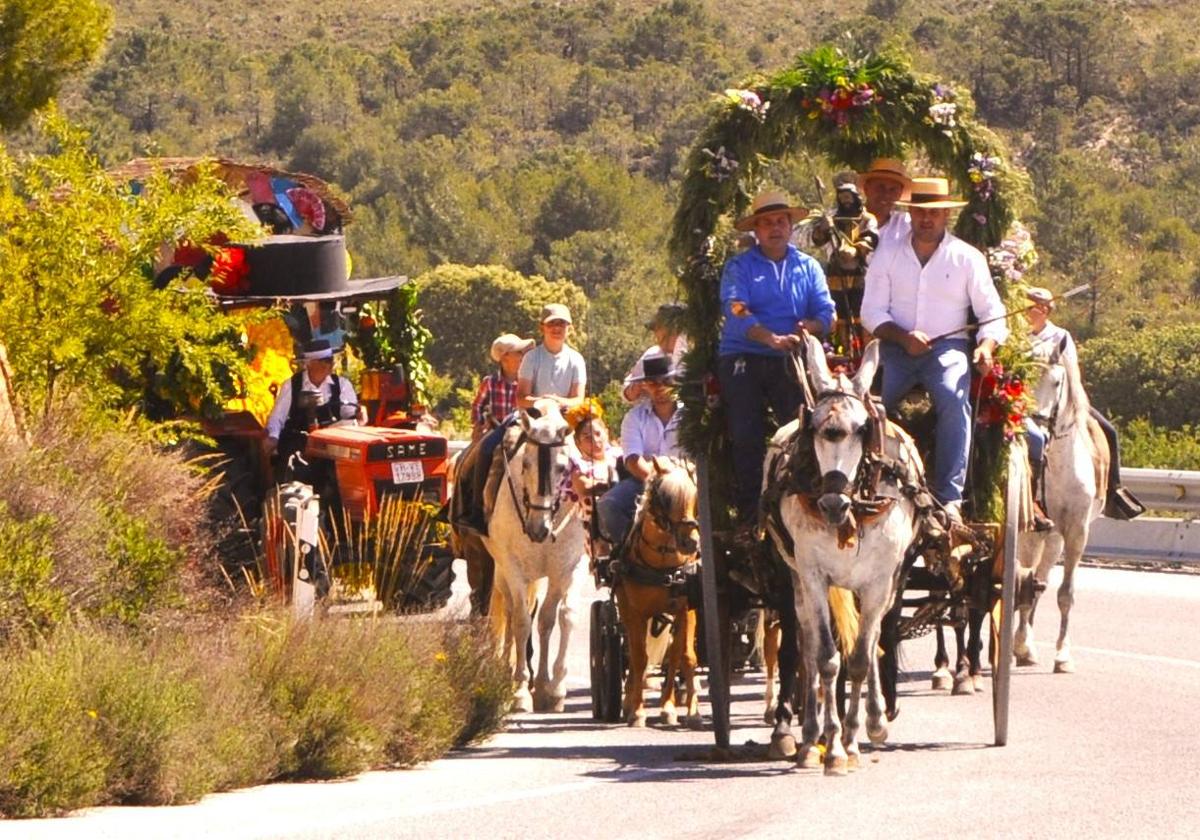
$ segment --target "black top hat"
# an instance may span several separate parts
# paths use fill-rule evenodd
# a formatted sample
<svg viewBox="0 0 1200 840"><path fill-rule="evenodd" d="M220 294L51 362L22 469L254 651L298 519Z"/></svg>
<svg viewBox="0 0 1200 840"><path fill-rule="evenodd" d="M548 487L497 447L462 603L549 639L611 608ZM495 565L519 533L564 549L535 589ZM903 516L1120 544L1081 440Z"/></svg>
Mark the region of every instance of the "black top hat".
<svg viewBox="0 0 1200 840"><path fill-rule="evenodd" d="M659 354L646 357L642 361L642 375L631 379L632 382L644 381L661 382L673 382L677 376L678 371L672 368L669 357Z"/></svg>
<svg viewBox="0 0 1200 840"><path fill-rule="evenodd" d="M334 354L332 347L329 341L324 339L315 339L307 342L304 346L301 356L304 361L309 361L332 358Z"/></svg>

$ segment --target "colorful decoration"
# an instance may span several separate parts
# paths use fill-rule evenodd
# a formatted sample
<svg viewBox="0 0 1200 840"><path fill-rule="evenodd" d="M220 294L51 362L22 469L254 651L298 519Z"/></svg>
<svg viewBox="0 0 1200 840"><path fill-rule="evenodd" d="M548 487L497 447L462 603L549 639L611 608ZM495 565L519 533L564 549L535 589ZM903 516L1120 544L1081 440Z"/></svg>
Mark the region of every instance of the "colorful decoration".
<svg viewBox="0 0 1200 840"><path fill-rule="evenodd" d="M742 215L779 160L798 152L827 160L834 169L864 170L876 157L906 158L917 152L932 172L946 175L968 202L955 224L955 233L985 253L1000 248L992 263L1001 297L1011 301L1035 256L1024 228L1011 227L1029 190L1026 174L1012 166L1001 139L975 121L970 96L914 71L908 58L897 50L852 55L827 44L802 54L791 65L771 75L756 74L717 97L709 124L700 133L689 156L669 242L688 304L686 331L693 341L686 367L704 377L714 370L721 311L718 293L721 266L737 245L731 222ZM700 387L681 392L686 405L681 435L690 451L710 453L715 486L729 486L727 442L721 405ZM993 459L981 469L980 480L1000 488L1006 443L1000 439ZM1011 376L1023 371L1020 340L1014 340L1000 350L1000 360ZM987 519L997 508L984 499L974 515Z"/></svg>
<svg viewBox="0 0 1200 840"><path fill-rule="evenodd" d="M227 410L247 410L264 426L274 404L275 398L271 391L272 386L277 386L293 374L292 361L294 354L293 337L281 317L268 316L264 321L262 313L242 314L233 315L242 319L242 343L255 354L243 381L240 395L231 399L225 406Z"/></svg>
<svg viewBox="0 0 1200 840"><path fill-rule="evenodd" d="M592 397L587 397L581 403L568 411L565 418L572 430L576 430L582 423L595 419L604 419L604 409L598 400Z"/></svg>

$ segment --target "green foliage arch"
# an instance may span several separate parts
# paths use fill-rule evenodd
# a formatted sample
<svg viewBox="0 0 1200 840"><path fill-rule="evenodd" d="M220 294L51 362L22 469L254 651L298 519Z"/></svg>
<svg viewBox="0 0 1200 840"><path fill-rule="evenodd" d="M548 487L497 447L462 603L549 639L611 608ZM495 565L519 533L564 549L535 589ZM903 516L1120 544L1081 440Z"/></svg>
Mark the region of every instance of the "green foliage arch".
<svg viewBox="0 0 1200 840"><path fill-rule="evenodd" d="M688 333L693 340L689 371L713 372L721 318L719 294L720 271L735 245L734 221L743 214L775 164L799 152L822 157L836 166L863 171L876 157L923 158L934 173L946 176L969 203L959 215L954 233L987 253L1001 245L1030 194L1028 178L1012 164L1002 139L974 119L974 107L968 93L916 72L906 56L896 51L851 55L827 44L799 55L792 65L772 75L753 75L718 97L711 119L689 153L679 204L673 220L670 245L688 305ZM695 392L689 396L682 436L691 451L708 453L719 466L725 442L721 410ZM1002 297L1008 292L1007 280L1020 278L1020 270L1006 272L992 260Z"/></svg>

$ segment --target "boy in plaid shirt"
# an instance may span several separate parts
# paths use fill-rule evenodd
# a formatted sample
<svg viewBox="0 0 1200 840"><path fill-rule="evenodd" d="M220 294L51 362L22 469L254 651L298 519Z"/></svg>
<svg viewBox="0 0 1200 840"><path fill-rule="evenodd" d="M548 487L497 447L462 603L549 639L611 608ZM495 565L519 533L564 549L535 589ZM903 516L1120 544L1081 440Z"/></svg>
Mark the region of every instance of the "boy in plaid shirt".
<svg viewBox="0 0 1200 840"><path fill-rule="evenodd" d="M516 408L517 376L523 356L536 342L532 339L521 339L513 334L503 334L494 341L491 348L491 357L499 366L498 370L485 377L480 383L471 407L472 429L472 441L477 441L486 433L499 426Z"/></svg>

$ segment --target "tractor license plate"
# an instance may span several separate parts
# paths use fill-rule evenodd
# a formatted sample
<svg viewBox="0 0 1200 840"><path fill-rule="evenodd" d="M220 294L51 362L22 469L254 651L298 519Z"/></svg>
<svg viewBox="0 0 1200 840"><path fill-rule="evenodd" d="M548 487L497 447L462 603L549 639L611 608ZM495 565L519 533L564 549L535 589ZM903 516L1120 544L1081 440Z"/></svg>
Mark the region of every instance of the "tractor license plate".
<svg viewBox="0 0 1200 840"><path fill-rule="evenodd" d="M423 464L419 461L392 461L391 465L392 477L395 484L421 483L424 479Z"/></svg>

